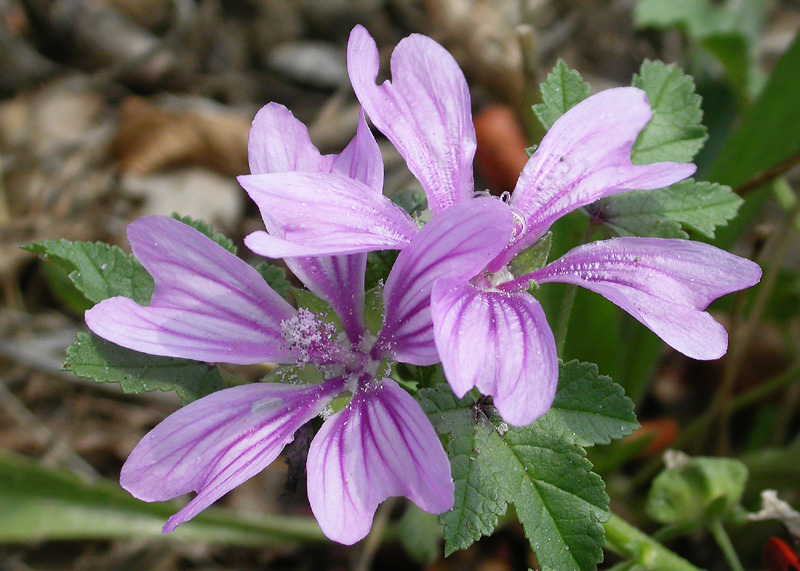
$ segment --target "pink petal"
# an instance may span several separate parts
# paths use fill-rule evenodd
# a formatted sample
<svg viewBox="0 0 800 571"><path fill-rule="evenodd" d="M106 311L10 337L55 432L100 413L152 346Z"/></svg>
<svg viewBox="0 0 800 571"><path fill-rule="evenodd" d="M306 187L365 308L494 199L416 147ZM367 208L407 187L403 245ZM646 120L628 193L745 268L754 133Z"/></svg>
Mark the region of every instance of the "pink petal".
<svg viewBox="0 0 800 571"><path fill-rule="evenodd" d="M401 252L387 280L384 291L385 311L384 325L378 345L397 361L421 365L430 365L439 361L434 342L430 309L430 294L435 280L447 277L466 280L476 275L508 244L513 226L513 217L507 206L499 200L487 197L474 199L460 203L435 216L420 232L407 248Z"/></svg>
<svg viewBox="0 0 800 571"><path fill-rule="evenodd" d="M300 387L277 384L258 383L225 389L194 402L172 414L146 435L134 449L121 470L120 484L134 496L144 501L164 501L193 491L199 493L190 503L170 518L164 528L164 534L173 531L176 527L192 518L226 493L260 472L274 460L300 427L316 416L343 386L339 380L312 387Z"/></svg>
<svg viewBox="0 0 800 571"><path fill-rule="evenodd" d="M475 133L472 121L469 91L463 74L450 54L436 42L424 36L414 34L402 40L393 51L391 63L392 80L378 86L375 82L380 67L376 44L364 27L356 26L351 33L348 49L348 69L354 90L365 111L376 127L391 140L427 193L429 206L435 214L453 204L471 197L474 191L472 163L476 147Z"/></svg>
<svg viewBox="0 0 800 571"><path fill-rule="evenodd" d="M583 101L557 120L523 170L512 197L511 206L519 211L525 221L525 236L517 248L517 252L532 244L547 231L554 221L569 212L604 197L636 189L656 189L678 182L694 173L696 166L689 164L663 163L640 166L631 164L631 150L639 134L652 115L645 92L635 88L617 88L604 91Z"/></svg>
<svg viewBox="0 0 800 571"><path fill-rule="evenodd" d="M332 166L331 172L336 172L363 183L377 192L382 194L384 177L383 161L381 153L376 141L366 122L363 111L360 114L356 135L342 152L336 157Z"/></svg>
<svg viewBox="0 0 800 571"><path fill-rule="evenodd" d="M720 358L727 351L727 335L723 327L703 310L718 297L755 285L760 280L761 270L755 263L706 244L691 241L648 238L619 238L580 246L530 276L539 283L554 282L572 283L599 293L629 313L677 350L694 359L710 360Z"/></svg>
<svg viewBox="0 0 800 571"><path fill-rule="evenodd" d="M410 216L388 199L362 183L338 174L289 172L241 176L238 180L258 206L271 235L256 231L244 240L248 247L258 254L273 258L318 255L345 254L384 249L403 248L416 233L417 227Z"/></svg>
<svg viewBox="0 0 800 571"><path fill-rule="evenodd" d="M259 174L294 171L327 173L335 172L361 182L381 194L383 183L383 166L381 152L361 113L356 135L340 155L321 155L311 141L306 128L283 106L271 103L257 113L250 136L249 153L252 173ZM340 318L351 341L357 342L363 333L364 281L366 254L361 253L346 256L286 258L285 262L294 275L313 293L327 302ZM283 236L282 228L269 217L265 222L268 229L279 238Z"/></svg>
<svg viewBox="0 0 800 571"><path fill-rule="evenodd" d="M154 279L155 286L150 305L145 307L123 297L107 299L85 313L85 320L90 329L102 337L119 345L148 354L192 359L201 361L243 364L288 360L280 328L281 322L292 317L296 311L266 284L261 276L251 267L194 229L174 219L153 215L129 224L128 236L133 252Z"/></svg>
<svg viewBox="0 0 800 571"><path fill-rule="evenodd" d="M390 496L404 496L429 513L442 513L452 508L454 487L446 454L432 426L416 401L393 381L384 378L383 383L360 389L346 408L327 420L311 444L308 460L308 495L312 510L323 531L330 538L343 544L353 544L368 534L377 506Z"/></svg>
<svg viewBox="0 0 800 571"><path fill-rule="evenodd" d="M336 157L329 155L323 157L311 141L306 127L285 107L276 103L269 103L260 110L254 119L248 142L248 154L251 173L256 174L297 171L308 172L330 172Z"/></svg>
<svg viewBox="0 0 800 571"><path fill-rule="evenodd" d="M433 289L432 306L435 339L447 380L457 396L462 397L475 386L484 394L493 396L495 405L504 421L516 426L524 426L533 422L549 409L554 399L558 378L558 361L554 337L539 303L527 293L512 294L483 291L459 280L440 280Z"/></svg>
<svg viewBox="0 0 800 571"><path fill-rule="evenodd" d="M367 254L361 253L341 256L287 258L283 260L292 272L309 290L329 304L339 317L345 332L352 343L357 343L364 331L364 305L365 271Z"/></svg>

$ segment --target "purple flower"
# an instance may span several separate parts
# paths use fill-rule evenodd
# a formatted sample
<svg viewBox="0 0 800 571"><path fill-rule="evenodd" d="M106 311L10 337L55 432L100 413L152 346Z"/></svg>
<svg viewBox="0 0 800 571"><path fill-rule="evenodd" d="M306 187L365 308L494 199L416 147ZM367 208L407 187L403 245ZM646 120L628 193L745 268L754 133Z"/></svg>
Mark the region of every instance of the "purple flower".
<svg viewBox="0 0 800 571"><path fill-rule="evenodd" d="M702 243L666 239L620 238L580 246L541 269L515 276L509 263L537 242L559 217L604 197L637 189L658 189L694 174L694 164L660 163L640 166L630 163L632 146L652 115L645 92L634 88L614 88L590 97L566 113L553 125L527 164L507 201L481 199L482 204L498 203L515 218L514 232L500 253L473 278L441 278L433 285L431 302L435 340L448 381L459 397L474 387L491 396L502 417L512 425L529 425L552 405L559 372L554 338L539 302L526 291L530 285L551 282L575 283L598 293L624 309L677 350L696 359L717 359L727 351L727 332L704 311L715 298L756 284L762 274L756 264ZM377 46L364 28L353 29L348 48L348 68L355 93L371 121L395 145L425 190L434 221L455 206L474 201L472 162L476 146L467 82L455 61L444 48L425 36L413 35L399 42L391 57L391 80L376 86L379 61ZM315 227L317 234L284 234L283 254L339 253L405 247L414 231L398 210L351 181L327 176L307 177L297 172L240 178L241 183L265 213L280 212L282 227ZM301 205L327 203L327 211L319 217ZM342 212L342 218L327 220L332 212ZM325 238L326 227L335 238Z"/></svg>
<svg viewBox="0 0 800 571"><path fill-rule="evenodd" d="M448 460L436 434L417 402L388 376L392 360L424 366L438 362L430 311L430 290L439 278L470 279L501 251L511 237L513 217L501 204L489 199L466 202L451 209L417 233L415 225L402 239L409 242L398 258L383 290L384 321L379 333L366 328L363 290L366 254L292 258L286 261L301 280L332 307L342 324L342 333L307 310L295 310L274 292L254 269L192 228L167 217L147 217L129 225L128 235L132 250L154 279L155 287L149 307L121 297L105 300L86 313L86 323L96 334L122 346L149 354L240 364L271 362L318 366L325 380L316 385L259 383L225 389L190 404L167 418L141 440L122 468L121 483L133 496L146 501L162 501L193 491L197 497L167 521L163 531L169 532L269 465L302 425L321 413L327 418L311 445L307 463L309 504L327 537L351 545L367 534L377 505L389 496L403 495L428 512L441 513L453 507L453 487ZM324 172L335 181L349 180L364 192L378 195L383 176L378 148L362 120L357 137L339 156L321 156L311 144L306 131L284 108L272 104L260 112L251 141L252 170L263 173L306 168L309 178ZM270 245L280 246L285 236L301 235L306 229L273 221L265 210ZM387 208L394 219L414 223ZM263 246L257 235L248 241Z"/></svg>

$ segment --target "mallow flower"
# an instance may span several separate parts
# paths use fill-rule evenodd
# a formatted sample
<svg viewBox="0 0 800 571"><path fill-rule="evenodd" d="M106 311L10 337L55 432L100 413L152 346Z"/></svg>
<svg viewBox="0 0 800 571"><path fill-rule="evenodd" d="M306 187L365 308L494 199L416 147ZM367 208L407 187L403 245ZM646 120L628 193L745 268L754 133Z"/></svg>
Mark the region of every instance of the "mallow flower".
<svg viewBox="0 0 800 571"><path fill-rule="evenodd" d="M364 293L365 254L290 259L290 264L303 282L333 308L343 328L339 332L324 316L293 308L271 289L256 270L191 227L171 218L152 216L131 223L127 233L132 251L155 280L149 307L120 296L105 300L86 313L86 323L95 334L124 347L150 354L236 364L271 362L318 367L323 380L314 384L255 383L221 390L187 405L164 420L141 440L122 467L121 485L143 501L164 501L193 491L198 494L164 525L169 533L274 461L299 428L320 414L326 419L310 445L307 463L307 488L311 509L327 537L349 545L367 535L377 506L389 496L405 496L427 512L442 513L452 508L454 488L447 456L431 425L416 400L389 377L392 360L427 366L438 362L429 306L431 287L440 278L470 279L498 254L512 233L513 219L503 206L489 199L456 205L416 234L414 222L405 213L390 212L408 228L408 246L401 252L383 288L384 321L378 332L365 326ZM274 104L262 110L255 123L282 135L266 148L258 130L251 139L251 161L254 172L275 172L289 168L306 168L309 174L325 172L359 183L362 191L379 194L384 172L376 144L362 119L356 138L341 155L323 156L313 147L304 128L283 108Z"/></svg>
<svg viewBox="0 0 800 571"><path fill-rule="evenodd" d="M544 413L553 402L558 376L558 360L554 337L540 304L528 290L549 282L571 283L590 289L621 307L675 349L694 359L717 359L727 351L727 333L705 310L714 299L758 283L762 271L755 263L705 244L683 240L643 238L619 238L582 245L541 269L515 273L511 262L542 238L557 218L599 199L632 190L660 189L694 174L695 165L664 162L647 165L632 165L630 151L652 114L645 92L635 88L615 88L596 94L572 108L553 125L525 167L512 194L501 199L480 199L481 204L498 204L514 218L514 230L508 241L501 232L490 238L502 251L471 278L442 277L433 285L431 305L435 340L448 382L459 397L474 387L494 398L494 403L506 423L526 426ZM434 221L457 206L476 201L472 165L476 144L467 83L455 60L444 48L426 36L412 35L399 42L391 57L391 79L377 86L379 59L376 43L360 25L351 32L347 54L349 74L356 96L373 124L394 144L424 189ZM295 172L240 177L240 182L266 215L274 215L271 232L250 236L251 249L265 254L268 244L286 256L367 251L386 248L404 249L410 242L409 230L383 198L354 181L328 175L311 178ZM323 210L305 208L310 204L326 204Z"/></svg>

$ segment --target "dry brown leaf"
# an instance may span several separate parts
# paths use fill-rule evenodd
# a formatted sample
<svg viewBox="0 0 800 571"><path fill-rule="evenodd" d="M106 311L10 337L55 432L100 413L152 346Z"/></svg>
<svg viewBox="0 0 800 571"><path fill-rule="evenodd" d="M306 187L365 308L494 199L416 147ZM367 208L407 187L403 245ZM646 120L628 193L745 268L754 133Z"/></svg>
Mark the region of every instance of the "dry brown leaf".
<svg viewBox="0 0 800 571"><path fill-rule="evenodd" d="M120 127L114 145L114 153L123 171L144 175L166 168L183 165L204 166L230 176L248 173L247 142L250 125L250 119L226 110L212 102L198 98L182 97L154 103L142 97L129 97L122 103Z"/></svg>

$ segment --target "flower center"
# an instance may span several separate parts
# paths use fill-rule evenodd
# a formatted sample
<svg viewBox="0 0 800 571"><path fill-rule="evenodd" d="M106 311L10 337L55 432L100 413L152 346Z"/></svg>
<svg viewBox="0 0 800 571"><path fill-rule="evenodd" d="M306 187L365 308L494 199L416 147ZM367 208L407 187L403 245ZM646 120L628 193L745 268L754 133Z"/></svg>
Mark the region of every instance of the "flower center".
<svg viewBox="0 0 800 571"><path fill-rule="evenodd" d="M287 349L296 355L298 365L304 365L309 363L324 364L329 362L337 356L341 349L333 340L337 330L333 324L324 322L316 315L306 309L300 308L295 316L281 322L281 334L286 342Z"/></svg>

